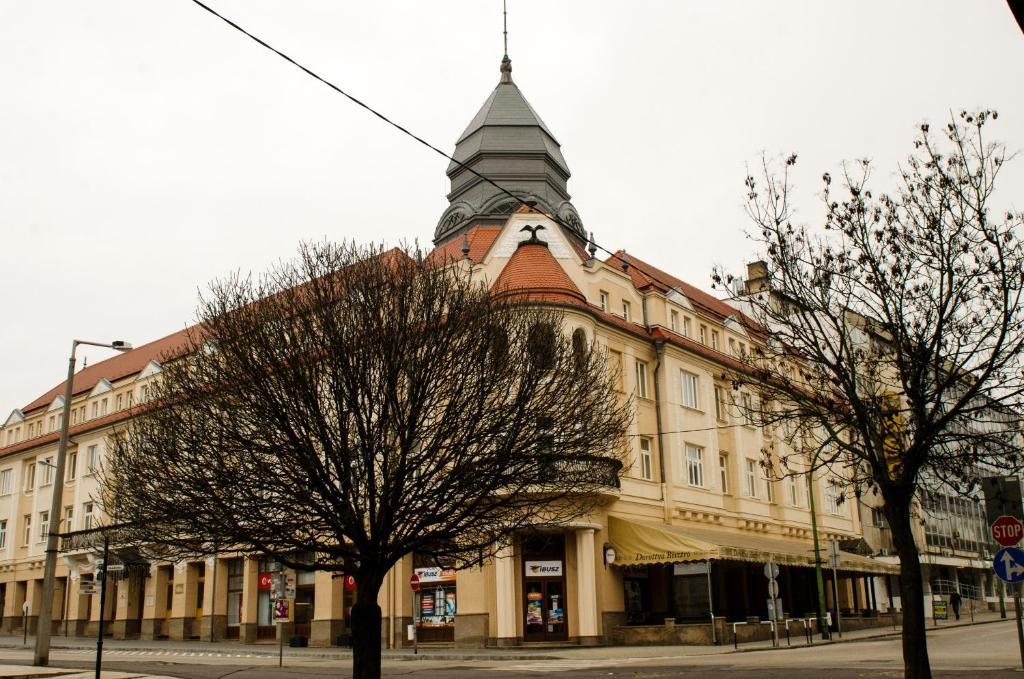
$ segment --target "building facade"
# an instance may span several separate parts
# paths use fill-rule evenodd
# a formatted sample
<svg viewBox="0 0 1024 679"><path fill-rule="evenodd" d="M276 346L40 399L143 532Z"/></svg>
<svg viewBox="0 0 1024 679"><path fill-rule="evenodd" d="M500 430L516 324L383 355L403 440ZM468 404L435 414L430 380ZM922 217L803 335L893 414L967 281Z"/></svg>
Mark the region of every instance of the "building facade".
<svg viewBox="0 0 1024 679"><path fill-rule="evenodd" d="M852 544L866 535L856 503L842 502L842 479L825 470L777 479L767 476L762 451L783 446L779 436L745 422L737 405L752 395L724 380L725 371L756 344L736 308L624 252L599 259L568 193L569 170L557 141L512 80L511 62L505 57L496 88L456 144L448 206L438 221L432 258L498 290L520 293L562 311L564 331L600 348L624 399L632 396L636 405L622 479L603 493L601 510L570 523L525 532L482 567L455 571L422 561L414 553L393 569L380 594L387 645L409 644L408 626L416 625L420 641L472 646L532 643L709 643L720 638L726 622L768 618L770 605L787 618L812 616L817 608L810 500L813 495L820 539ZM111 432L147 394L165 356L184 339L178 333L83 369L75 377L71 404L62 403L63 384L10 415L0 432L0 629L10 633L37 626L45 534L51 525L66 533L98 524L97 479ZM91 587L97 556L81 549L62 555L51 622L56 633L93 635L102 615L114 637L239 639L250 643L275 637L270 590L277 564L233 553L197 562L147 563L121 546L114 556L127 567L111 579L106 611ZM353 596L350 578L326 572L292 572L284 574L296 617L281 629L319 646L345 642ZM827 588L828 605L867 626L891 605L878 597L879 581L893 566L852 553L839 554L836 588ZM71 438L62 517L48 516L60 418L70 413ZM778 567L779 596L770 602L765 566ZM408 584L415 573L422 587L415 595Z"/></svg>

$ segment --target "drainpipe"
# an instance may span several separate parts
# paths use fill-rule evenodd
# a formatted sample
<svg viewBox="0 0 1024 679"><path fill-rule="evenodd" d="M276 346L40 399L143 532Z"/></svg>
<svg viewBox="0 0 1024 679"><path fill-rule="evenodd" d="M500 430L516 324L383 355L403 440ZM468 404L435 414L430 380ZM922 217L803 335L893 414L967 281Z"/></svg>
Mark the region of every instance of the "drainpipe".
<svg viewBox="0 0 1024 679"><path fill-rule="evenodd" d="M665 522L670 524L673 511L666 474L664 447L664 440L661 410L660 375L664 352L664 340L654 340L654 346L656 354L656 361L653 372L654 391L659 467L661 478L661 491ZM645 328L650 334L651 328L648 317L647 304L647 298L645 295L642 299L642 311Z"/></svg>

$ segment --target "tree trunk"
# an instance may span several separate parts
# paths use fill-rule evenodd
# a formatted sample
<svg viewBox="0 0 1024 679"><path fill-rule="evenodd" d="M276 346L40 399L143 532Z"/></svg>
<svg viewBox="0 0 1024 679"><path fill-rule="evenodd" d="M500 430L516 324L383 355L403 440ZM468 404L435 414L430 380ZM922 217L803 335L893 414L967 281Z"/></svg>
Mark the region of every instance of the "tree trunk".
<svg viewBox="0 0 1024 679"><path fill-rule="evenodd" d="M372 575L356 577L357 592L351 615L353 662L353 679L381 679L382 615L377 599L384 576Z"/></svg>
<svg viewBox="0 0 1024 679"><path fill-rule="evenodd" d="M927 648L923 581L918 549L913 536L911 512L908 505L899 509L888 507L887 516L892 532L893 542L900 561L900 588L903 616L902 639L905 679L932 679Z"/></svg>

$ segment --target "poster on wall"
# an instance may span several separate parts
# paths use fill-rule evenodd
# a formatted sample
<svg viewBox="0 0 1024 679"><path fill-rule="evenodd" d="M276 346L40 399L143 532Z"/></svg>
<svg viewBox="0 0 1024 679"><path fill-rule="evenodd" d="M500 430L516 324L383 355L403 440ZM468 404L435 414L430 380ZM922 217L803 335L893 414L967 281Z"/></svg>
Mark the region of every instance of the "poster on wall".
<svg viewBox="0 0 1024 679"><path fill-rule="evenodd" d="M456 596L454 591L450 590L445 595L445 607L444 616L456 616Z"/></svg>
<svg viewBox="0 0 1024 679"><path fill-rule="evenodd" d="M434 594L425 592L421 594L421 615L429 617L434 615L434 601L435 603Z"/></svg>
<svg viewBox="0 0 1024 679"><path fill-rule="evenodd" d="M274 615L273 619L275 623L280 622L290 622L290 611L291 609L289 600L285 599L279 599L275 601L274 608Z"/></svg>
<svg viewBox="0 0 1024 679"><path fill-rule="evenodd" d="M526 625L543 625L543 615L542 611L543 607L542 597L539 592L530 592L528 596L526 615Z"/></svg>

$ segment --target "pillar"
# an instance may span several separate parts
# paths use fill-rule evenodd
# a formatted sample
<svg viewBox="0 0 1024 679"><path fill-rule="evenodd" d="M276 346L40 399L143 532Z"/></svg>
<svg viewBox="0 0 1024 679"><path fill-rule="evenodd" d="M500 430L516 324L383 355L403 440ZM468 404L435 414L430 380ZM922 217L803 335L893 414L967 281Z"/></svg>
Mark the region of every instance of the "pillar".
<svg viewBox="0 0 1024 679"><path fill-rule="evenodd" d="M456 580L456 610L454 636L454 642L457 647L484 647L487 642L489 626L489 616L487 608L487 585L484 566L457 571Z"/></svg>
<svg viewBox="0 0 1024 679"><path fill-rule="evenodd" d="M516 579L516 562L511 546L503 546L495 556L496 626L497 635L495 641L496 646L512 646L517 645L519 641L517 631Z"/></svg>
<svg viewBox="0 0 1024 679"><path fill-rule="evenodd" d="M210 557L206 562L204 597L202 604L203 616L199 622L199 628L198 632L201 640L207 641L211 639L211 625L213 630L213 640L218 641L224 641L227 631L227 597L228 567L225 559Z"/></svg>
<svg viewBox="0 0 1024 679"><path fill-rule="evenodd" d="M143 604L143 613L140 628L140 638L147 640L155 640L166 633L162 626L167 613L166 598L166 589L171 578L168 568L152 565L150 569L150 577L146 580L145 596Z"/></svg>
<svg viewBox="0 0 1024 679"><path fill-rule="evenodd" d="M575 530L576 542L577 592L577 624L579 643L583 645L597 645L600 641L598 630L595 568L596 560L593 527Z"/></svg>
<svg viewBox="0 0 1024 679"><path fill-rule="evenodd" d="M39 622L38 618L43 588L43 584L41 579L28 580L26 600L29 604L27 622L28 630L29 634L35 634Z"/></svg>
<svg viewBox="0 0 1024 679"><path fill-rule="evenodd" d="M253 643L257 641L258 621L258 595L259 561L247 558L244 563L243 574L243 585L239 635L240 639L243 643Z"/></svg>
<svg viewBox="0 0 1024 679"><path fill-rule="evenodd" d="M192 638L197 632L194 628L196 610L199 603L197 599L198 570L195 564L185 563L176 563L173 570L173 589L172 611L168 626L168 635L171 640L183 640Z"/></svg>
<svg viewBox="0 0 1024 679"><path fill-rule="evenodd" d="M343 591L344 577L335 577L331 572L323 571L317 571L315 575L315 588L314 607L309 644L314 647L325 647L334 645L337 637L344 633Z"/></svg>
<svg viewBox="0 0 1024 679"><path fill-rule="evenodd" d="M25 596L25 582L10 581L5 584L5 594L2 625L2 631L6 633L13 633L21 627L22 621L22 606Z"/></svg>
<svg viewBox="0 0 1024 679"><path fill-rule="evenodd" d="M70 589L66 614L69 636L81 636L85 634L90 612L90 596L80 594L82 582L80 574L74 573L69 584Z"/></svg>

